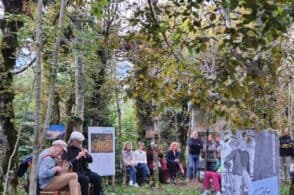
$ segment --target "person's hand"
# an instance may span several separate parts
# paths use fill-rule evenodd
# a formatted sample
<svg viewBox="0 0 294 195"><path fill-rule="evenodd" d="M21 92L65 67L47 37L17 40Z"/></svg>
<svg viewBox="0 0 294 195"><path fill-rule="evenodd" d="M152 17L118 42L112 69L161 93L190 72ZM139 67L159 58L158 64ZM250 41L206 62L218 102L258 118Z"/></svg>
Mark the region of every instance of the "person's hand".
<svg viewBox="0 0 294 195"><path fill-rule="evenodd" d="M179 162L179 159L176 159L173 161L178 162Z"/></svg>
<svg viewBox="0 0 294 195"><path fill-rule="evenodd" d="M83 149L83 151L85 154L86 156L88 154L88 150L87 149Z"/></svg>
<svg viewBox="0 0 294 195"><path fill-rule="evenodd" d="M56 166L55 168L56 172L60 173L61 171L62 173L63 168L60 166Z"/></svg>
<svg viewBox="0 0 294 195"><path fill-rule="evenodd" d="M80 151L82 152L79 152L76 158L78 160L82 158L82 157L86 157L86 155L84 151Z"/></svg>

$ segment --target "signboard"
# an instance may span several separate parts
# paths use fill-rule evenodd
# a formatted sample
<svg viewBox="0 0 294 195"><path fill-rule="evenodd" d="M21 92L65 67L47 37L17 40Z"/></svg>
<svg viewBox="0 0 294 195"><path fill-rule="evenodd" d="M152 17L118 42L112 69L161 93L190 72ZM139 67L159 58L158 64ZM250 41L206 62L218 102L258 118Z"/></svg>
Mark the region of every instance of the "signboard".
<svg viewBox="0 0 294 195"><path fill-rule="evenodd" d="M4 19L5 13L5 8L4 4L2 0L0 0L0 18L1 20Z"/></svg>
<svg viewBox="0 0 294 195"><path fill-rule="evenodd" d="M65 135L65 125L61 124L57 124L55 125L49 125L48 129L46 133L46 139L51 140L60 139L64 139Z"/></svg>
<svg viewBox="0 0 294 195"><path fill-rule="evenodd" d="M88 127L88 141L89 139L88 148L89 152L93 158L93 163L89 163L89 168L93 171L97 173L101 176L110 176L115 175L115 131L113 127Z"/></svg>
<svg viewBox="0 0 294 195"><path fill-rule="evenodd" d="M278 136L267 131L258 132L253 130L245 130L241 131L238 131L235 135L228 131L223 134L223 140L226 140L221 145L222 150L221 159L223 167L222 180L222 195L233 195L237 194L242 195L255 195L262 194L266 192L272 192L268 194L278 194L279 188L279 184L278 180L279 176L279 153Z"/></svg>

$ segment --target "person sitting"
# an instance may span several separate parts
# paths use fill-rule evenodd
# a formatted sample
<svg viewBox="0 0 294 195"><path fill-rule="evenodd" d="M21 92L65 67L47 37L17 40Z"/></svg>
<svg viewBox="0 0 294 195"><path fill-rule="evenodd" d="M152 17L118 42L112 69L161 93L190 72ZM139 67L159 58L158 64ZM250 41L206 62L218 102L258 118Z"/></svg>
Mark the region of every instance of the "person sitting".
<svg viewBox="0 0 294 195"><path fill-rule="evenodd" d="M203 184L204 188L205 191L201 194L203 195L207 195L210 194L210 190L209 192L210 186L210 180L212 180L214 188L214 190L216 193L216 195L221 195L221 165L220 160L218 160L216 165L216 169L218 170L212 171L207 171L205 172Z"/></svg>
<svg viewBox="0 0 294 195"><path fill-rule="evenodd" d="M87 149L82 148L82 143L85 139L85 138L82 133L75 131L71 133L69 140L69 144L67 148L67 152L62 155L63 159L65 159L71 162L73 167L73 171L77 173L78 175L78 179L81 186L82 195L88 195L89 183L91 183L93 188L92 187L92 191L94 195L98 195L103 194L103 190L101 184L101 177L96 173L91 171L88 167L88 163L94 162L92 156L88 153Z"/></svg>
<svg viewBox="0 0 294 195"><path fill-rule="evenodd" d="M137 170L136 169L137 163L134 158L134 154L132 150L132 144L129 142L125 142L123 148L122 154L123 164L127 169L129 176L130 176L129 185L130 186L138 187L136 175Z"/></svg>
<svg viewBox="0 0 294 195"><path fill-rule="evenodd" d="M150 174L149 167L148 169L147 163L147 159L146 152L144 150L144 144L143 142L139 142L138 144L138 148L134 153L134 160L135 160L137 164L136 169L139 170L143 170L143 181L148 183L149 182Z"/></svg>
<svg viewBox="0 0 294 195"><path fill-rule="evenodd" d="M41 190L46 191L54 191L59 190L67 186L69 186L69 190L71 195L80 195L80 186L78 182L78 178L77 174L72 172L70 173L64 173L61 175L57 176L55 175L64 172L66 172L65 167L58 165L57 164L60 159L61 154L65 151L66 151L66 147L67 145L64 141L60 140L57 140L53 142L51 147L46 149L41 152L39 156L38 171L38 180L40 187Z"/></svg>
<svg viewBox="0 0 294 195"><path fill-rule="evenodd" d="M158 165L159 175L159 179L160 183L164 183L163 184L167 183L167 181L169 177L168 167L167 162L164 158L163 154L159 151L158 154L158 163L157 161Z"/></svg>
<svg viewBox="0 0 294 195"><path fill-rule="evenodd" d="M153 157L154 153L153 155L153 150L151 146L149 146L146 152L147 158L147 163L150 173L150 175L153 175Z"/></svg>
<svg viewBox="0 0 294 195"><path fill-rule="evenodd" d="M167 153L167 158L166 156L168 167L169 172L170 176L170 179L171 183L175 183L177 172L180 170L183 175L183 168L181 164L180 163L180 152L179 143L177 142L172 142L170 146L170 148L168 152Z"/></svg>

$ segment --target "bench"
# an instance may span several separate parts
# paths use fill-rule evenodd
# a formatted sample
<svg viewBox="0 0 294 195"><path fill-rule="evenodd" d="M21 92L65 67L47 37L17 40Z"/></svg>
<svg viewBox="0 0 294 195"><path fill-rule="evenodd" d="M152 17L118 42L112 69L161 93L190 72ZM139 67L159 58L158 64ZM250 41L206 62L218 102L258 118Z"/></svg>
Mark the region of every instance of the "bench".
<svg viewBox="0 0 294 195"><path fill-rule="evenodd" d="M40 195L69 195L71 194L67 191L49 191L45 192L44 190L44 192L40 192Z"/></svg>

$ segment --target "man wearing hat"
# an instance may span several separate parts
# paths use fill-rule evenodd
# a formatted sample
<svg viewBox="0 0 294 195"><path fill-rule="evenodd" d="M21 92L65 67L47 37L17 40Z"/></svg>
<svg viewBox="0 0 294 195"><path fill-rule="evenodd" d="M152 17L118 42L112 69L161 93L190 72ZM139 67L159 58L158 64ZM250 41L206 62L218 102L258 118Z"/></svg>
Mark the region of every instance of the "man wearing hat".
<svg viewBox="0 0 294 195"><path fill-rule="evenodd" d="M67 160L71 162L73 167L73 171L77 173L78 175L78 180L81 186L82 195L88 195L88 187L90 182L93 186L93 190L92 188L93 195L101 195L103 192L101 184L101 178L98 174L91 171L88 167L88 163L92 163L93 161L92 157L88 152L86 149L82 148L82 143L85 139L85 138L82 133L81 133L77 131L73 131L69 139L69 144L67 148L67 152L63 154L62 158Z"/></svg>
<svg viewBox="0 0 294 195"><path fill-rule="evenodd" d="M40 189L44 191L52 191L59 190L67 186L69 186L70 194L73 195L80 195L80 188L77 174L72 172L73 173L65 173L61 175L57 176L55 176L59 173L66 172L65 168L61 166L57 165L58 160L60 160L60 157L64 151L66 151L67 144L63 141L61 140L57 140L53 142L51 147L44 150L40 153L39 158L38 174Z"/></svg>

